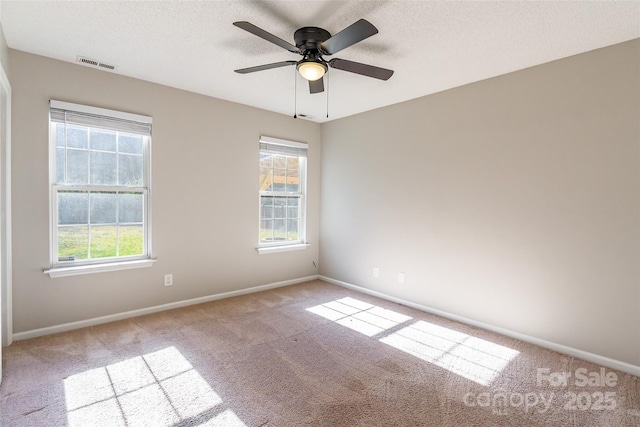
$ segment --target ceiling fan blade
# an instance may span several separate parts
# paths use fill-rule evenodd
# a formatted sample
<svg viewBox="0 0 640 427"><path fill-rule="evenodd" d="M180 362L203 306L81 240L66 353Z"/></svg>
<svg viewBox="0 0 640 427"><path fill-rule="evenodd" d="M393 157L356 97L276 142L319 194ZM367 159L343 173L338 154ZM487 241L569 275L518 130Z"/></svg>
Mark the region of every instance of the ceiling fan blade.
<svg viewBox="0 0 640 427"><path fill-rule="evenodd" d="M309 89L311 94L314 94L324 92L324 89L323 78L313 81L309 81Z"/></svg>
<svg viewBox="0 0 640 427"><path fill-rule="evenodd" d="M294 65L298 62L294 61L283 61L280 62L251 67L241 69L233 70L237 73L244 74L260 71L276 68L282 67L290 65Z"/></svg>
<svg viewBox="0 0 640 427"><path fill-rule="evenodd" d="M333 68L366 76L383 80L388 80L393 75L394 71L392 70L382 68L365 64L342 59L336 58L327 63Z"/></svg>
<svg viewBox="0 0 640 427"><path fill-rule="evenodd" d="M246 21L239 21L232 24L272 43L277 45L291 52L296 53L300 53L300 50L295 46L256 26Z"/></svg>
<svg viewBox="0 0 640 427"><path fill-rule="evenodd" d="M328 55L332 55L365 39L378 33L377 28L373 24L361 18L360 20L349 26L322 43L319 45L322 52Z"/></svg>

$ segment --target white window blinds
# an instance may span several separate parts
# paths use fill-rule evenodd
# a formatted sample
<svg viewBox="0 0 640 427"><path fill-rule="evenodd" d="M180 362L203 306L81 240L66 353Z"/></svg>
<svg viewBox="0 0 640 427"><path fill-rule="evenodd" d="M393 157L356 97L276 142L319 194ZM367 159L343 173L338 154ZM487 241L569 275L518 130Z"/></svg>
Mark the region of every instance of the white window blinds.
<svg viewBox="0 0 640 427"><path fill-rule="evenodd" d="M260 152L264 153L282 155L302 157L306 158L308 145L305 143L283 140L269 137L261 136L260 139Z"/></svg>
<svg viewBox="0 0 640 427"><path fill-rule="evenodd" d="M147 136L151 135L152 118L151 117L93 107L52 100L50 102L50 118L52 122L57 123L72 124L99 128Z"/></svg>

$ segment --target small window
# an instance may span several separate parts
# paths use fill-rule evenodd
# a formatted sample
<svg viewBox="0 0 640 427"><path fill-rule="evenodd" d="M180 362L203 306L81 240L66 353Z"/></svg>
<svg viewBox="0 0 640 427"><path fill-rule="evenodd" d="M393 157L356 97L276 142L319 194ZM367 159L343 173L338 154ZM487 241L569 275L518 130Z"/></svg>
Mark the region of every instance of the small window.
<svg viewBox="0 0 640 427"><path fill-rule="evenodd" d="M150 258L150 239L149 210L151 118L127 113L56 101L50 101L50 118L51 242L51 264L54 268Z"/></svg>
<svg viewBox="0 0 640 427"><path fill-rule="evenodd" d="M260 169L260 189L259 248L269 247L306 244L305 225L306 199L306 174L307 144L265 137L261 137L259 157Z"/></svg>

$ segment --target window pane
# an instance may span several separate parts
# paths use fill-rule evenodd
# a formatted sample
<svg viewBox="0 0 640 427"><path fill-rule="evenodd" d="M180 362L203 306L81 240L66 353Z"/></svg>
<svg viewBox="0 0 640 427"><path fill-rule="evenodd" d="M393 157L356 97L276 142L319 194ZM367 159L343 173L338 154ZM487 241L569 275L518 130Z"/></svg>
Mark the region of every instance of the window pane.
<svg viewBox="0 0 640 427"><path fill-rule="evenodd" d="M274 197L270 196L261 196L261 202L263 206L273 206L274 202Z"/></svg>
<svg viewBox="0 0 640 427"><path fill-rule="evenodd" d="M90 198L90 224L116 224L116 193L91 193Z"/></svg>
<svg viewBox="0 0 640 427"><path fill-rule="evenodd" d="M285 169L286 167L286 158L285 156L277 155L273 155L273 162L274 168Z"/></svg>
<svg viewBox="0 0 640 427"><path fill-rule="evenodd" d="M56 183L63 183L64 181L65 158L65 150L62 148L56 148Z"/></svg>
<svg viewBox="0 0 640 427"><path fill-rule="evenodd" d="M274 183L271 187L271 189L272 191L283 192L286 190L286 186L284 182L280 182L282 183Z"/></svg>
<svg viewBox="0 0 640 427"><path fill-rule="evenodd" d="M88 249L88 226L66 226L64 227L58 227L58 257L60 261L65 261L69 260L68 257L74 257L74 260L78 260L87 259Z"/></svg>
<svg viewBox="0 0 640 427"><path fill-rule="evenodd" d="M273 166L272 155L264 153L260 153L260 167L263 168L272 168Z"/></svg>
<svg viewBox="0 0 640 427"><path fill-rule="evenodd" d="M260 241L263 242L268 242L272 241L273 234L272 230L273 226L273 221L271 220L261 220L260 223Z"/></svg>
<svg viewBox="0 0 640 427"><path fill-rule="evenodd" d="M66 129L67 147L75 148L88 149L88 128L84 127L70 125L66 125Z"/></svg>
<svg viewBox="0 0 640 427"><path fill-rule="evenodd" d="M287 169L292 170L298 170L299 168L299 158L297 157L287 157L286 164Z"/></svg>
<svg viewBox="0 0 640 427"><path fill-rule="evenodd" d="M88 194L85 192L58 192L58 225L71 224L87 224L88 220Z"/></svg>
<svg viewBox="0 0 640 427"><path fill-rule="evenodd" d="M271 186L273 182L273 172L271 168L265 168L261 167L260 170L260 191L269 191L271 190Z"/></svg>
<svg viewBox="0 0 640 427"><path fill-rule="evenodd" d="M299 222L296 218L296 220L291 220L291 218L288 222L287 229L288 227L288 232L287 236L289 240L298 240L299 238L299 230L298 228Z"/></svg>
<svg viewBox="0 0 640 427"><path fill-rule="evenodd" d="M119 204L118 217L118 223L139 223L143 222L143 193L122 193L118 195Z"/></svg>
<svg viewBox="0 0 640 427"><path fill-rule="evenodd" d="M114 224L113 226L92 226L90 230L91 236L91 248L90 255L92 259L97 258L112 257L116 257L116 250L117 234L116 232L117 228Z"/></svg>
<svg viewBox="0 0 640 427"><path fill-rule="evenodd" d="M261 219L271 219L274 217L273 208L273 197L263 197L265 196L261 197Z"/></svg>
<svg viewBox="0 0 640 427"><path fill-rule="evenodd" d="M53 126L55 127L56 139L56 146L59 147L64 147L65 145L65 135L64 131L65 129L64 125L60 123L57 123Z"/></svg>
<svg viewBox="0 0 640 427"><path fill-rule="evenodd" d="M299 218L299 211L297 206L291 206L291 204L290 203L287 209L287 217L292 219L296 219Z"/></svg>
<svg viewBox="0 0 640 427"><path fill-rule="evenodd" d="M143 186L143 157L138 155L119 154L118 179L120 185L135 186Z"/></svg>
<svg viewBox="0 0 640 427"><path fill-rule="evenodd" d="M66 183L73 184L86 184L88 179L88 152L83 150L67 150L67 178Z"/></svg>
<svg viewBox="0 0 640 427"><path fill-rule="evenodd" d="M95 129L90 129L90 149L93 150L109 151L116 152L116 134L114 131L110 131Z"/></svg>
<svg viewBox="0 0 640 427"><path fill-rule="evenodd" d="M286 209L287 199L285 198L274 198L274 218L286 218Z"/></svg>
<svg viewBox="0 0 640 427"><path fill-rule="evenodd" d="M91 165L90 182L93 184L116 185L116 153L93 152L92 150L90 159Z"/></svg>
<svg viewBox="0 0 640 427"><path fill-rule="evenodd" d="M299 192L299 173L297 169L295 170L289 170L291 169L287 170L287 186L286 191L289 192Z"/></svg>
<svg viewBox="0 0 640 427"><path fill-rule="evenodd" d="M143 227L140 225L134 225L130 226L119 226L119 256L124 256L139 255L143 254Z"/></svg>
<svg viewBox="0 0 640 427"><path fill-rule="evenodd" d="M286 169L273 169L273 182L272 191L286 191Z"/></svg>
<svg viewBox="0 0 640 427"><path fill-rule="evenodd" d="M285 219L275 219L274 222L274 231L273 240L276 241L282 241L287 239L287 220Z"/></svg>
<svg viewBox="0 0 640 427"><path fill-rule="evenodd" d="M120 152L136 154L143 154L143 137L138 135L131 135L119 133L118 147L118 151Z"/></svg>

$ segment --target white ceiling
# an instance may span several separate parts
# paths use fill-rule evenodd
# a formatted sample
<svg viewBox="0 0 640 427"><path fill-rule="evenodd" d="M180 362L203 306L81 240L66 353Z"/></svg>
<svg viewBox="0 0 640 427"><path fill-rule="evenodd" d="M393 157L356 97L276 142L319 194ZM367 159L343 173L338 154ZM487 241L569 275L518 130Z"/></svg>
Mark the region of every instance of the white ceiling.
<svg viewBox="0 0 640 427"><path fill-rule="evenodd" d="M7 42L11 48L74 63L79 55L116 65L116 73L290 115L294 112L294 67L279 68L245 75L234 73L234 69L287 60L296 60L300 57L232 25L233 21L248 21L293 44L293 32L301 26L319 26L334 34L362 17L378 27L379 34L340 52L334 56L395 70L395 74L386 82L334 69L329 70L329 121L602 47L640 37L640 1L553 2L549 1L506 2L478 1L215 1L184 2L166 1L142 2L102 1L73 2L53 1L1 1L0 17ZM309 95L307 82L298 77L297 112L317 122L326 121L326 94Z"/></svg>

